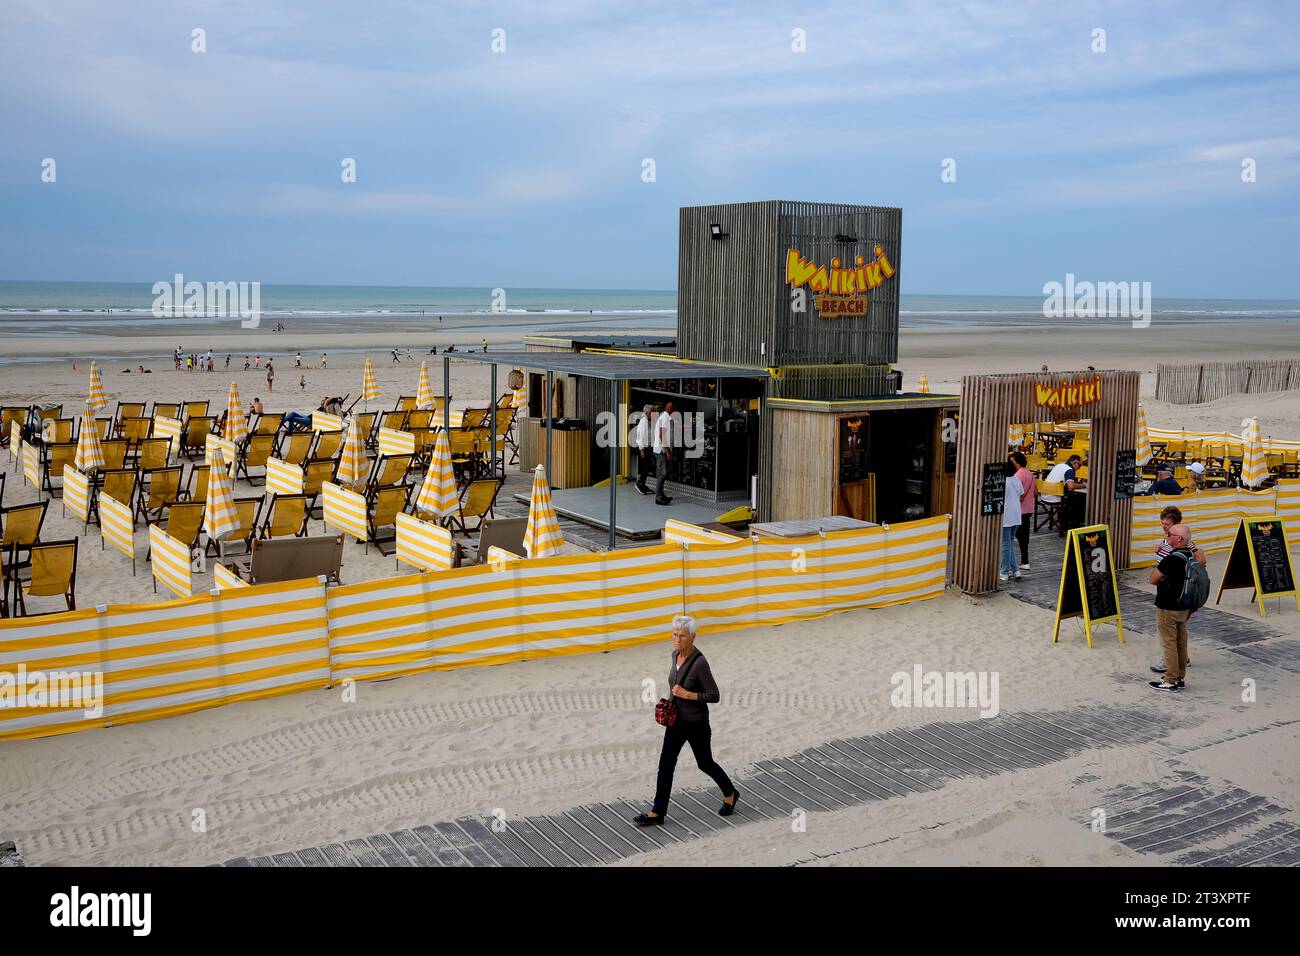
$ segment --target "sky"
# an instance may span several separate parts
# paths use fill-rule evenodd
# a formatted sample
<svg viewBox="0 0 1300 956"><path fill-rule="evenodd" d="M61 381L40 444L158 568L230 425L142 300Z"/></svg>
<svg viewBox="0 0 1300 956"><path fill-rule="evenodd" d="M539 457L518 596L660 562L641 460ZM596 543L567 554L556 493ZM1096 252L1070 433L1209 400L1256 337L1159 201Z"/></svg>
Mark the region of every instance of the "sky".
<svg viewBox="0 0 1300 956"><path fill-rule="evenodd" d="M6 0L0 7L0 279L154 282L180 272L193 279L274 283L655 289L675 288L679 206L770 199L863 203L903 208L902 292L1036 296L1050 280L1149 281L1158 297L1300 298L1300 28L1296 2L822 2L385 2L381 0ZM356 160L356 182L342 182L342 162ZM1243 160L1253 160L1255 182L1243 182ZM41 178L53 158L54 182Z"/></svg>

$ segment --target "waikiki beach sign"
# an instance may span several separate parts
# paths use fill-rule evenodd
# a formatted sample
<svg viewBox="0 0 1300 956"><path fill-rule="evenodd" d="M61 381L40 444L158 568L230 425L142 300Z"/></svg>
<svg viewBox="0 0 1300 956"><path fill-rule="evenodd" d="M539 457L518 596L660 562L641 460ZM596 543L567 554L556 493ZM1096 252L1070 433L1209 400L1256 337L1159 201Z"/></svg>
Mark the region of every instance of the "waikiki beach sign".
<svg viewBox="0 0 1300 956"><path fill-rule="evenodd" d="M1101 402L1102 395L1100 375L1089 378L1082 377L1072 382L1065 380L1056 385L1045 384L1037 382L1032 384L1035 405L1048 409L1055 413L1078 409Z"/></svg>
<svg viewBox="0 0 1300 956"><path fill-rule="evenodd" d="M796 311L801 311L806 297L805 286L814 293L814 303L820 316L827 319L851 316L866 316L869 306L868 293L896 274L896 270L887 257L882 246L875 247L876 258L868 263L863 256L857 256L854 266L843 266L839 257L832 258L830 267L819 265L803 257L797 248L787 251L786 282L791 288Z"/></svg>

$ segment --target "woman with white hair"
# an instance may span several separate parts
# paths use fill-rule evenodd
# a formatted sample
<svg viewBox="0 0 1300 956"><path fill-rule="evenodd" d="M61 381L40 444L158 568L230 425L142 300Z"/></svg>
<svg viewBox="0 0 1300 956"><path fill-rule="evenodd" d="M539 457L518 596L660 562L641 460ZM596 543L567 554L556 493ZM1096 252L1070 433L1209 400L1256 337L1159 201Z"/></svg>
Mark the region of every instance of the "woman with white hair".
<svg viewBox="0 0 1300 956"><path fill-rule="evenodd" d="M652 809L635 817L632 821L639 826L663 825L666 816L676 763L682 747L689 742L699 768L718 784L724 799L718 815L729 816L734 812L739 795L724 771L714 760L711 751L711 733L707 704L719 702L720 694L706 659L695 647L695 620L689 616L677 615L672 622L672 658L668 682L672 697L657 708L656 715L666 727L658 771L656 792Z"/></svg>

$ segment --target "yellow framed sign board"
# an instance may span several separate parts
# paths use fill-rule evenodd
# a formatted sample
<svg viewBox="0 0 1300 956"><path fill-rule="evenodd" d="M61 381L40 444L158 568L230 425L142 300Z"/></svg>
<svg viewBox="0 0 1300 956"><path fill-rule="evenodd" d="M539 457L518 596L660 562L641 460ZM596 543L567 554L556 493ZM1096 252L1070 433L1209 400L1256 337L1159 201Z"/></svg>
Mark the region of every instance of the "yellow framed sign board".
<svg viewBox="0 0 1300 956"><path fill-rule="evenodd" d="M1218 604L1224 590L1250 587L1254 589L1253 601L1257 599L1261 617L1266 617L1265 598L1293 596L1300 611L1300 596L1297 592L1295 574L1283 520L1274 517L1262 519L1243 519L1235 537L1215 603Z"/></svg>
<svg viewBox="0 0 1300 956"><path fill-rule="evenodd" d="M1093 647L1093 626L1113 620L1117 628L1119 643L1125 643L1124 638L1115 570L1107 525L1095 525L1071 530L1068 534L1062 568L1053 633L1053 642L1058 642L1061 620L1074 617L1082 617L1088 646Z"/></svg>

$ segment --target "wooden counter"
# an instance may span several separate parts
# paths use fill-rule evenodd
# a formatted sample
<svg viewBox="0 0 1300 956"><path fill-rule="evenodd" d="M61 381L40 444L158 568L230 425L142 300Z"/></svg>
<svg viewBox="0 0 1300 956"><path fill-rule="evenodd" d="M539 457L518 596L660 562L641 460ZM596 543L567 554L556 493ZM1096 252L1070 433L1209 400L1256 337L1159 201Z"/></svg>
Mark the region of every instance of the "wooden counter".
<svg viewBox="0 0 1300 956"><path fill-rule="evenodd" d="M591 432L585 428L578 430L564 430L552 429L552 472L549 477L552 488L569 488L586 487L591 484ZM537 465L545 463L546 449L546 432L543 418L524 418L519 421L520 472L531 473Z"/></svg>

